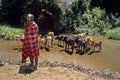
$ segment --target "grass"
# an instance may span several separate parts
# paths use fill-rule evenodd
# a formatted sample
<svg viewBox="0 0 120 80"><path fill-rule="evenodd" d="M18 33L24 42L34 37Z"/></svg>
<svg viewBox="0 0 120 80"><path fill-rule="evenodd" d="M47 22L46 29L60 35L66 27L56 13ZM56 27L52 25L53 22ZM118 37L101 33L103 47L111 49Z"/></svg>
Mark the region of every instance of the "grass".
<svg viewBox="0 0 120 80"><path fill-rule="evenodd" d="M4 39L5 40L14 40L14 35L19 34L19 35L23 35L23 31L25 31L21 28L15 28L15 26L5 25L0 25L0 38Z"/></svg>
<svg viewBox="0 0 120 80"><path fill-rule="evenodd" d="M14 40L14 35L19 34L19 35L23 35L24 29L22 28L16 28L16 26L4 25L0 25L0 38L1 38L5 40ZM120 28L114 28L114 29L106 31L106 34L103 36L109 39L120 40ZM88 30L89 32L91 31L89 30ZM97 36L96 33L95 36ZM94 32L93 30L92 32Z"/></svg>

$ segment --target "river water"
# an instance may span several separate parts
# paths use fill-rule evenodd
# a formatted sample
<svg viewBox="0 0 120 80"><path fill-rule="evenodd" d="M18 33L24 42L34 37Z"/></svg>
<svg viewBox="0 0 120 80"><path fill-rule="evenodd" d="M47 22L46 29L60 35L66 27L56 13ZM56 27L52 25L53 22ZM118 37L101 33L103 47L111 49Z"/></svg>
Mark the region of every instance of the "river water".
<svg viewBox="0 0 120 80"><path fill-rule="evenodd" d="M78 65L80 65L85 64L85 65L90 67L92 68L96 68L101 70L108 69L112 71L113 72L120 72L120 41L118 40L112 40L102 39L103 43L102 46L102 50L101 52L93 53L90 55L87 54L89 53L86 53L83 55L76 54L75 49L73 54L69 54L65 52L63 47L59 47L57 44L56 46L57 42L49 52L48 52L43 49L44 50L40 50L40 57L39 59L43 60L47 60L52 62L56 61L62 63L72 63ZM5 59L18 58L17 56L22 54L19 51L14 49L18 48L21 48L22 44L22 42L12 41L0 40L0 57L1 59Z"/></svg>

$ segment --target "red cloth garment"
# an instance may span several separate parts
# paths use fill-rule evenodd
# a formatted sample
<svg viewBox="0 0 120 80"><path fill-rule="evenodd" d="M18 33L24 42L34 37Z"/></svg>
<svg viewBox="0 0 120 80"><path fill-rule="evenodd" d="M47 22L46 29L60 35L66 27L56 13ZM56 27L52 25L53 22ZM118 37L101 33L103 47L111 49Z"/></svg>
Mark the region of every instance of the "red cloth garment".
<svg viewBox="0 0 120 80"><path fill-rule="evenodd" d="M29 57L33 59L37 58L39 56L39 52L38 41L38 26L33 20L32 22L26 23L25 30L24 34L25 36L22 48L23 49L22 52L22 63L25 63L27 58Z"/></svg>

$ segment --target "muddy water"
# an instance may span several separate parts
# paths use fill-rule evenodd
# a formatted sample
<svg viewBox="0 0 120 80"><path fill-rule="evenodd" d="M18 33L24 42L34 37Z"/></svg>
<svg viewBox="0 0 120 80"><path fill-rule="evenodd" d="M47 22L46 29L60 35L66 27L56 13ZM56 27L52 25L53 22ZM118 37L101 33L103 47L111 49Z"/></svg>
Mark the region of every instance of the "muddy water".
<svg viewBox="0 0 120 80"><path fill-rule="evenodd" d="M103 43L102 47L102 51L100 52L90 54L92 55L88 55L88 53L87 53L83 55L76 54L75 49L73 54L69 54L65 52L63 47L59 47L59 46L55 44L53 48L48 52L43 49L44 50L40 50L40 58L38 59L44 60L48 60L52 62L56 61L62 63L72 63L78 65L84 64L89 67L93 68L102 69L100 70L108 69L114 72L120 72L120 41L112 40L110 40L102 39ZM0 58L11 58L15 57L19 56L17 55L22 53L17 50L13 50L16 48L20 48L22 45L22 43L21 42L13 41L6 41L0 40Z"/></svg>
<svg viewBox="0 0 120 80"><path fill-rule="evenodd" d="M4 40L0 40L0 58L3 59L9 59L17 57L21 52L20 53L17 49L21 48L22 44L21 42L13 41Z"/></svg>

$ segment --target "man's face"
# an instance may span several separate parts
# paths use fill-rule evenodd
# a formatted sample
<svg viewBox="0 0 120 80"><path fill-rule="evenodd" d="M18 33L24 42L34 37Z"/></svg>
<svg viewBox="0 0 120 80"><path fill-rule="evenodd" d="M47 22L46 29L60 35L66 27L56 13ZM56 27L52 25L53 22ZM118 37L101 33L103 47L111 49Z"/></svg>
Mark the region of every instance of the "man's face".
<svg viewBox="0 0 120 80"><path fill-rule="evenodd" d="M27 22L30 22L32 19L32 17L28 16L27 18Z"/></svg>

